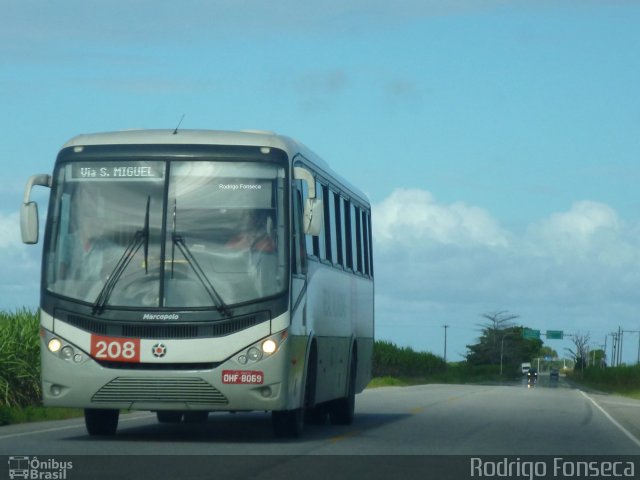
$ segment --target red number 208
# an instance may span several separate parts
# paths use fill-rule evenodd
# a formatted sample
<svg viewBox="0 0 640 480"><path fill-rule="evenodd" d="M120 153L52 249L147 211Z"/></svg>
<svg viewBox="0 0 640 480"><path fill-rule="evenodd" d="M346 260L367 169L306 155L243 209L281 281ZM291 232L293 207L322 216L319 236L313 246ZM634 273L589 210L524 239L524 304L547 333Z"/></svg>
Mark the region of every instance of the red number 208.
<svg viewBox="0 0 640 480"><path fill-rule="evenodd" d="M91 356L98 360L102 360L124 362L140 362L140 339L134 339L106 337L92 335L91 342Z"/></svg>

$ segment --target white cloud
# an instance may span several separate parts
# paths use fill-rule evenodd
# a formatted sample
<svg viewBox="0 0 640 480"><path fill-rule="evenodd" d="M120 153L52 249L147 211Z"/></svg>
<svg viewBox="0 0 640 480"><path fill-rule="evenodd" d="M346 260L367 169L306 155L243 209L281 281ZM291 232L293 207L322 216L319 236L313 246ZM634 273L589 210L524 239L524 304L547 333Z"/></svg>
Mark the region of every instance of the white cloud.
<svg viewBox="0 0 640 480"><path fill-rule="evenodd" d="M430 192L417 189L397 189L387 199L373 207L374 223L374 237L382 248L401 246L420 249L426 246L448 245L461 246L484 246L488 247L507 246L509 242L509 236L487 212L482 209L459 202L448 205L439 204Z"/></svg>
<svg viewBox="0 0 640 480"><path fill-rule="evenodd" d="M34 247L26 246L21 242L19 220L19 213L13 213L5 214L0 212L0 263L3 269L3 274L0 278L0 310L11 310L25 306L31 308L36 306L39 293L40 265L41 248L38 246Z"/></svg>
<svg viewBox="0 0 640 480"><path fill-rule="evenodd" d="M19 213L13 213L7 214L0 212L0 249L8 249L20 247L22 246L19 228L20 228Z"/></svg>
<svg viewBox="0 0 640 480"><path fill-rule="evenodd" d="M529 234L530 238L537 241L545 250L563 254L586 253L595 249L605 249L619 238L622 228L622 223L617 214L612 208L604 204L591 201L581 201L573 204L568 211L554 214L529 228Z"/></svg>
<svg viewBox="0 0 640 480"><path fill-rule="evenodd" d="M477 334L474 329L481 313L504 308L520 315L523 324L542 329L589 330L599 339L619 324L628 329L637 329L638 293L640 289L640 226L623 221L615 210L608 205L588 200L576 202L565 211L554 213L530 225L523 232L507 231L486 210L460 202L449 204L439 203L428 190L397 190L373 208L376 278L376 310L382 339L399 335L413 347L439 352L441 348L441 324L452 324L452 332L458 331L458 345L452 345L453 352L464 353L464 343L472 343Z"/></svg>

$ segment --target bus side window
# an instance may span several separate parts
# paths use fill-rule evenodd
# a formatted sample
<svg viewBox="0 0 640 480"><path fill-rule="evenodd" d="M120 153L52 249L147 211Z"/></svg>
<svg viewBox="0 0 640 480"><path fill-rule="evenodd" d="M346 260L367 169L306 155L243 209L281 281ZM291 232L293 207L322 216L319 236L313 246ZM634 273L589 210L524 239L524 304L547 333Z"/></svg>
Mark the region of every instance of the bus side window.
<svg viewBox="0 0 640 480"><path fill-rule="evenodd" d="M367 229L369 236L369 250L368 250L370 269L370 274L373 279L374 274L373 255L373 249L372 234L371 217L369 214L367 217Z"/></svg>
<svg viewBox="0 0 640 480"><path fill-rule="evenodd" d="M359 207L355 206L354 205L353 216L355 220L355 227L354 236L356 244L356 266L356 270L361 273L364 273L363 262L363 235L361 219L361 211Z"/></svg>
<svg viewBox="0 0 640 480"><path fill-rule="evenodd" d="M326 242L325 231L326 233L326 223L325 221L324 232L319 233L321 234L313 237L314 255L320 259L323 260L327 259ZM316 198L324 202L324 197L325 189L323 185L318 181L316 181Z"/></svg>
<svg viewBox="0 0 640 480"><path fill-rule="evenodd" d="M370 235L368 225L369 224L367 211L362 210L362 223L363 241L364 271L365 275L369 277L371 276L370 261L371 257L370 252L371 251L370 244Z"/></svg>
<svg viewBox="0 0 640 480"><path fill-rule="evenodd" d="M343 221L342 222L343 214L343 203L339 193L334 193L334 206L333 211L335 214L335 221L333 227L335 234L337 259L336 260L337 264L343 266L345 265L344 259L345 243Z"/></svg>
<svg viewBox="0 0 640 480"><path fill-rule="evenodd" d="M306 254L312 256L319 257L319 247L317 243L317 238L310 235L306 235L302 229L301 231L301 235L305 244L305 250ZM304 180L298 183L300 184L299 191L301 192L301 196L299 200L300 208L300 218L302 219L303 214L304 210L304 202L308 197L308 185Z"/></svg>
<svg viewBox="0 0 640 480"><path fill-rule="evenodd" d="M324 205L324 232L320 235L324 235L325 258L333 264L335 259L333 245L331 245L331 235L333 228L333 218L331 215L331 203L330 199L332 194L327 185L322 185L322 202Z"/></svg>
<svg viewBox="0 0 640 480"><path fill-rule="evenodd" d="M292 204L293 208L293 227L292 225L293 236L292 240L293 244L293 258L292 262L294 274L305 274L307 271L307 257L305 241L305 236L302 230L302 193L299 188L295 187L292 189L293 195L293 200Z"/></svg>
<svg viewBox="0 0 640 480"><path fill-rule="evenodd" d="M343 213L344 213L343 222L344 220L343 236L345 243L345 255L346 259L345 266L348 269L354 270L353 253L353 235L351 213L351 202L345 198L343 204L344 208Z"/></svg>

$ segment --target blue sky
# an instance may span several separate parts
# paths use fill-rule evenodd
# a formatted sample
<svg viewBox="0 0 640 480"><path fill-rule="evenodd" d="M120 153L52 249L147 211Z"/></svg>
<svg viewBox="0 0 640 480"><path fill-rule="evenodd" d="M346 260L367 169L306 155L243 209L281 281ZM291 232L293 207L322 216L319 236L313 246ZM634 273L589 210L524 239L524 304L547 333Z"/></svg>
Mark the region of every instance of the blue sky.
<svg viewBox="0 0 640 480"><path fill-rule="evenodd" d="M480 314L503 309L520 315L519 322L535 328L590 332L593 345L603 345L606 335L619 327L640 331L640 161L640 28L640 4L633 1L457 0L353 0L349 2L262 1L66 0L64 5L26 0L0 0L0 122L3 175L0 185L0 259L6 273L0 280L0 309L37 305L38 249L20 245L17 214L25 182L32 173L50 173L58 148L77 133L135 128L174 128L184 113L183 128L270 129L300 139L370 195L374 207L377 337L443 354L443 324L449 324L449 358L459 358L477 337ZM625 360L636 361L638 333L629 333L625 340ZM548 342L561 353L569 342Z"/></svg>

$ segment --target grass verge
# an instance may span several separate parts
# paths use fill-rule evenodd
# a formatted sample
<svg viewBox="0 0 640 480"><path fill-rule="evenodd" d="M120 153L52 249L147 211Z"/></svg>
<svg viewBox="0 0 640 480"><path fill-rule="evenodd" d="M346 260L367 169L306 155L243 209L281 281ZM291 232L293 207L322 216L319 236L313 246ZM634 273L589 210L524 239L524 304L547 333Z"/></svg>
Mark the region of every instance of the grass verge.
<svg viewBox="0 0 640 480"><path fill-rule="evenodd" d="M567 377L569 381L575 384L601 392L620 395L636 399L640 399L640 366L635 365L633 366L623 366L604 368L588 368L582 371L578 370L568 373Z"/></svg>
<svg viewBox="0 0 640 480"><path fill-rule="evenodd" d="M79 409L65 408L50 408L39 406L27 406L25 407L0 407L0 426L13 424L54 420L59 420L79 417L83 415L83 410Z"/></svg>

